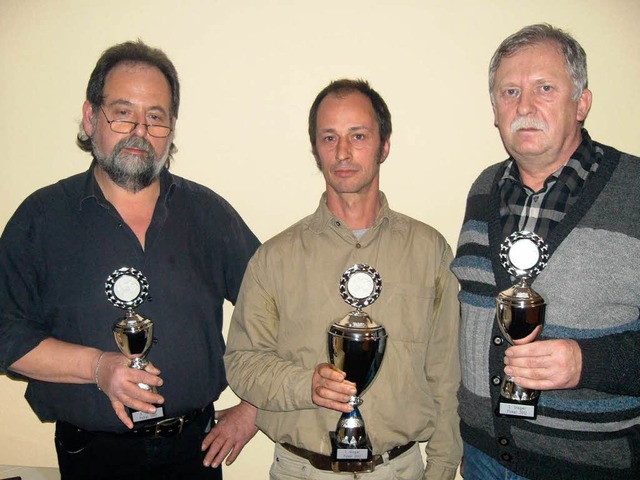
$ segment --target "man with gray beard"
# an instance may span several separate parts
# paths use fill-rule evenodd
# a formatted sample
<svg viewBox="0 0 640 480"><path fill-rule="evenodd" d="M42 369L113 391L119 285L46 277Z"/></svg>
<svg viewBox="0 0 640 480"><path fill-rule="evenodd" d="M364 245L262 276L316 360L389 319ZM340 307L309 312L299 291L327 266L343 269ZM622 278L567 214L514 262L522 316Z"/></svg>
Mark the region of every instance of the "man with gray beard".
<svg viewBox="0 0 640 480"><path fill-rule="evenodd" d="M459 393L464 458L462 468L465 480L563 480L640 479L640 226L640 203L637 184L640 177L640 159L592 140L584 127L593 96L587 85L586 53L576 40L565 32L546 24L526 26L502 42L489 64L489 87L495 122L510 158L487 168L472 185L453 269L460 282L462 321L460 348L463 381ZM526 278L531 287L511 286ZM530 341L543 322L543 329L536 341ZM499 327L495 305L502 323Z"/></svg>
<svg viewBox="0 0 640 480"><path fill-rule="evenodd" d="M237 213L224 199L205 187L169 173L180 95L178 76L173 64L162 51L138 42L126 42L104 51L90 77L77 145L94 156L89 170L37 191L24 201L7 224L0 240L0 372L28 382L26 398L41 421L56 421L56 447L62 479L222 479L220 463L231 464L255 432L255 408L246 403L215 413L213 403L227 385L223 362L222 311L224 299L235 303L247 262L260 243ZM113 336L119 330L127 332L118 338L124 352L140 331L146 335L145 342L152 344L146 369L129 368L130 359L119 351ZM116 328L117 320L134 318L140 316L140 322ZM131 346L133 358L146 352Z"/></svg>

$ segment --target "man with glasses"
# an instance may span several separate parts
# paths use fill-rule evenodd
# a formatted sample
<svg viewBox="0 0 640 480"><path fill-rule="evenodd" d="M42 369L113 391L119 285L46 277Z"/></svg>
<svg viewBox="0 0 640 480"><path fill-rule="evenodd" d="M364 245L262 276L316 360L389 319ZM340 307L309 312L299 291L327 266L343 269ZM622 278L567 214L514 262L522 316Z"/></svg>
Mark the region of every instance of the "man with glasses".
<svg viewBox="0 0 640 480"><path fill-rule="evenodd" d="M127 42L104 51L89 80L77 145L94 156L89 170L35 192L17 209L0 239L0 372L28 381L27 399L41 421L56 421L56 446L62 478L189 479L221 478L220 462L231 463L255 432L255 408L244 402L230 409L213 413L213 403L226 386L223 358L222 311L224 299L235 302L246 264L260 242L226 201L205 187L168 173L180 96L177 72L165 54L140 42ZM126 315L116 306L128 308L153 321L153 342L146 371L129 368L130 359L118 351L112 330L113 323ZM131 302L127 291L115 291L109 303L104 287L124 266L150 293L142 304Z"/></svg>

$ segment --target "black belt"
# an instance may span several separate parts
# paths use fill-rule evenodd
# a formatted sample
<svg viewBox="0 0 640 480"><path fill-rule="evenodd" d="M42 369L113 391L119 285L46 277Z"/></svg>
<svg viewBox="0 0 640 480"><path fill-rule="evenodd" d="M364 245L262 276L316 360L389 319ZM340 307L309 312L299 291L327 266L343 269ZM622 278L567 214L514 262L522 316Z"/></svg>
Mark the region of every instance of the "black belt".
<svg viewBox="0 0 640 480"><path fill-rule="evenodd" d="M316 469L328 471L332 471L332 461L331 457L301 448L295 446L287 443L281 443L282 447L292 453L309 461L310 464ZM415 440L404 445L395 447L387 451L388 460L392 460L406 452L415 444ZM375 466L378 466L384 463L384 455L373 455L373 461Z"/></svg>
<svg viewBox="0 0 640 480"><path fill-rule="evenodd" d="M205 407L205 408L193 410L181 416L163 419L155 423L145 424L119 435L129 436L146 437L150 436L157 437L172 437L183 432L184 427L196 420L202 414L208 410L213 413L212 407Z"/></svg>
<svg viewBox="0 0 640 480"><path fill-rule="evenodd" d="M213 405L206 406L208 407L193 410L183 415L159 420L159 421L138 426L134 425L134 429L120 433L101 431L88 431L66 422L60 421L58 423L65 431L75 436L82 435L98 435L118 437L164 437L162 438L172 437L181 434L184 428L188 425L192 423L205 413L212 417L214 412Z"/></svg>

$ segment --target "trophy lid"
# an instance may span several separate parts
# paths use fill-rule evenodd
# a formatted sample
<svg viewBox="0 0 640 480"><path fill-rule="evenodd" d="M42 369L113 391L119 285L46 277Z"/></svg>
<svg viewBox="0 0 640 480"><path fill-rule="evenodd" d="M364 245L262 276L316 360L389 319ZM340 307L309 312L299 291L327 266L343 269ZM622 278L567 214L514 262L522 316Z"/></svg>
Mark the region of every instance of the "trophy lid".
<svg viewBox="0 0 640 480"><path fill-rule="evenodd" d="M113 331L119 333L137 333L147 331L153 326L153 321L130 311L127 311L126 316L116 321L113 326Z"/></svg>
<svg viewBox="0 0 640 480"><path fill-rule="evenodd" d="M329 334L355 340L368 339L373 339L382 338L387 336L386 330L370 318L365 312L360 311L356 311L348 314L340 320L333 323L329 330Z"/></svg>
<svg viewBox="0 0 640 480"><path fill-rule="evenodd" d="M526 278L521 278L519 283L499 293L496 300L503 305L514 306L518 308L529 308L544 305L546 304L542 296L533 290L526 282Z"/></svg>

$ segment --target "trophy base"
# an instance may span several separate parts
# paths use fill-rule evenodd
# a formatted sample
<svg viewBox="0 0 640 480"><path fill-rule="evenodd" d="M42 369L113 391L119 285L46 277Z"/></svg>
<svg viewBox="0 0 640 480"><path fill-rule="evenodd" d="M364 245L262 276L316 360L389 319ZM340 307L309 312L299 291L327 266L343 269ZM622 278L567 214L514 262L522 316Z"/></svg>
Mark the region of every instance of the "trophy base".
<svg viewBox="0 0 640 480"><path fill-rule="evenodd" d="M331 465L334 472L365 473L372 472L375 467L372 447L368 438L364 447L345 447L338 443L336 432L330 431L329 433L332 445Z"/></svg>
<svg viewBox="0 0 640 480"><path fill-rule="evenodd" d="M498 401L498 404L496 410L496 415L504 417L517 418L536 419L537 415L537 399L534 400L524 401L511 400L501 396Z"/></svg>
<svg viewBox="0 0 640 480"><path fill-rule="evenodd" d="M143 425L151 420L159 419L164 417L163 406L156 406L156 411L153 413L149 413L135 410L128 408L129 415L136 426L140 426Z"/></svg>

